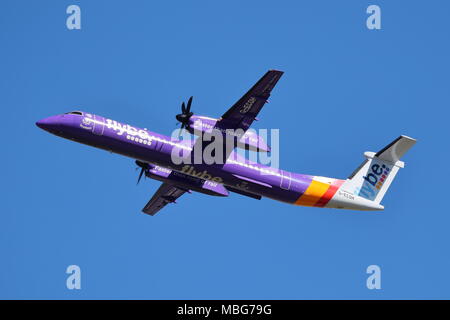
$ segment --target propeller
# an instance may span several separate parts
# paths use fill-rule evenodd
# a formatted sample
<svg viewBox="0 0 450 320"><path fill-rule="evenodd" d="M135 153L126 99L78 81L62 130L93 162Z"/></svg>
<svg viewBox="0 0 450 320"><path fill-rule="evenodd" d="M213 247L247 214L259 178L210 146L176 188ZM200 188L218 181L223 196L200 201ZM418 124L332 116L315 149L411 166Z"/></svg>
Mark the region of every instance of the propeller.
<svg viewBox="0 0 450 320"><path fill-rule="evenodd" d="M192 96L191 96L188 101L186 106L184 102L182 102L181 109L182 113L176 115L176 118L181 124L180 132L183 128L187 128L187 127L189 123L189 119L193 114L194 113L190 111L193 98Z"/></svg>
<svg viewBox="0 0 450 320"><path fill-rule="evenodd" d="M138 185L144 173L148 171L150 168L149 164L144 162L142 162L138 160L135 161L135 162L137 166L141 168L141 170L139 174L137 183Z"/></svg>

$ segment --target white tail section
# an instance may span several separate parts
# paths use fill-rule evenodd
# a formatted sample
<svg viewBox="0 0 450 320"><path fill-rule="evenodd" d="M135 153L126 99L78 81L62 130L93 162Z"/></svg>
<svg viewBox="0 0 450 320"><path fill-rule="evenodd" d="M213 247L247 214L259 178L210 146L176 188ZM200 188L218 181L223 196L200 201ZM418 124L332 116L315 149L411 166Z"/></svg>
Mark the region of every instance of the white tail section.
<svg viewBox="0 0 450 320"><path fill-rule="evenodd" d="M363 198L373 201L377 204L381 202L386 192L396 175L399 169L404 167L404 162L398 160L416 143L415 139L405 136L401 136L395 140L377 153L369 152L364 153L366 160L355 170L341 187L341 189Z"/></svg>

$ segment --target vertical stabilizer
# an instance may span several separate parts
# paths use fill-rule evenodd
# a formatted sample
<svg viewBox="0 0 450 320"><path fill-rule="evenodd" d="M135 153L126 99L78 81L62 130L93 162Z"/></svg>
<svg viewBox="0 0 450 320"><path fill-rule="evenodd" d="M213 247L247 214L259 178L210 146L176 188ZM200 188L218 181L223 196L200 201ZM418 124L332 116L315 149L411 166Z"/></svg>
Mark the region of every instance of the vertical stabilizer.
<svg viewBox="0 0 450 320"><path fill-rule="evenodd" d="M390 185L395 177L399 169L404 167L404 162L400 161L401 157L416 143L415 139L405 136L401 136L395 140L377 153L369 152L364 153L366 160L353 172L340 189L355 195L379 204L383 198Z"/></svg>

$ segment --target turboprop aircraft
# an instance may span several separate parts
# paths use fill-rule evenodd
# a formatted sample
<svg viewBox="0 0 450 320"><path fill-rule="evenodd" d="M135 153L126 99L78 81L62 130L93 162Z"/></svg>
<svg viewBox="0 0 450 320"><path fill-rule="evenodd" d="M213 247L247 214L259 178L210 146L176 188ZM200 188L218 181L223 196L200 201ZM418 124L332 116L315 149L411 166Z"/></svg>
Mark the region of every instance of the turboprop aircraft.
<svg viewBox="0 0 450 320"><path fill-rule="evenodd" d="M385 207L380 203L399 169L404 167L404 163L399 159L416 143L415 139L402 135L378 152L364 152L365 160L346 180L295 173L263 165L240 156L235 150L228 148L222 155L223 162L207 163L207 161L174 161L174 149L183 153L178 159L191 160L197 145L201 145L201 135L218 132L225 137L226 141L233 140L235 147L260 152L270 152L270 148L259 135L247 131L267 101L273 89L284 72L270 69L255 85L218 119L195 115L191 110L192 96L186 104L182 102L181 113L175 116L181 124L181 128L199 137L191 142L173 138L135 127L83 111L74 111L46 118L36 122L37 126L55 135L132 158L141 169L138 179L138 184L143 175L161 181L161 185L142 211L152 216L169 203L173 203L185 193L198 192L209 195L227 197L232 192L255 199L265 197L292 204L305 206L360 210L381 210ZM227 132L241 132L232 134Z"/></svg>

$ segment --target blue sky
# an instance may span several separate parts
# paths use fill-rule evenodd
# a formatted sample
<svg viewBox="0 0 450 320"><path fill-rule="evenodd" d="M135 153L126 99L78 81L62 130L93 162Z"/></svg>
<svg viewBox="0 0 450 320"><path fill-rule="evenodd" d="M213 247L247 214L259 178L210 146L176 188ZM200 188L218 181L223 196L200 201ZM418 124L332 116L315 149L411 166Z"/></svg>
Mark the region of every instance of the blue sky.
<svg viewBox="0 0 450 320"><path fill-rule="evenodd" d="M450 214L447 202L448 138L450 51L447 1L99 1L2 1L0 12L1 71L0 82L0 103L3 116L3 135L0 230L0 298L120 299L337 299L450 298L450 258L448 253ZM139 212L160 183L148 180L136 187L137 174L133 160L55 137L35 127L36 120L78 108L168 135L174 129L181 102L194 94L193 112L200 115L221 116L266 70L274 68L285 72L254 128L280 128L281 168L295 172L345 178L361 163L363 151L377 151L402 133L419 139L417 144L404 158L406 164L382 201L386 208L382 213L362 213L292 206L267 199L259 201L233 194L228 200L191 193L153 218ZM82 267L82 290L67 290L65 269L73 263ZM382 7L382 30L366 29L366 9L372 3ZM382 290L366 289L366 266L378 264L382 271ZM66 8L73 3L81 7L82 30L66 29Z"/></svg>

